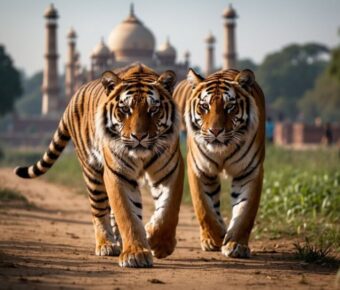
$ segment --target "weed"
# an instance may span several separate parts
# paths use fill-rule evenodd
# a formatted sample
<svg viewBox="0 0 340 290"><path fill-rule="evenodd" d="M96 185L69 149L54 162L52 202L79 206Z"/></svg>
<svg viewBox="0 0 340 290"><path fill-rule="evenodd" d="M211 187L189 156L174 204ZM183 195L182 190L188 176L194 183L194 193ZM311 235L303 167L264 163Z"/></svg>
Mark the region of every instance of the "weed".
<svg viewBox="0 0 340 290"><path fill-rule="evenodd" d="M335 264L339 264L338 260L332 256L332 244L328 242L321 240L316 244L312 244L307 236L304 243L294 243L295 250L295 254L296 258L303 261L307 263L326 264L331 265Z"/></svg>

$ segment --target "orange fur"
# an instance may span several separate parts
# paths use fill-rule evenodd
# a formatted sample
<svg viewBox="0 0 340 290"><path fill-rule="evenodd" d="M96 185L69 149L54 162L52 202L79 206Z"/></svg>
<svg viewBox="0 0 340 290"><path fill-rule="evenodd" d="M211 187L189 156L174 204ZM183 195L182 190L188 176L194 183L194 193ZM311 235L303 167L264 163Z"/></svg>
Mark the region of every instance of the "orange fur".
<svg viewBox="0 0 340 290"><path fill-rule="evenodd" d="M188 154L187 158L189 183L194 207L201 229L201 246L203 250L221 250L224 255L234 257L248 257L250 253L248 245L249 238L255 219L259 204L262 187L264 155L265 151L264 136L265 113L264 98L262 91L256 82L254 74L250 70L241 71L231 70L221 71L209 76L205 79L190 69L187 81L182 81L176 89L174 97L182 112L185 103L185 114L186 128L188 132ZM228 230L226 227L220 213L220 184L219 175L224 172L233 179L231 193L233 209L233 214Z"/></svg>
<svg viewBox="0 0 340 290"><path fill-rule="evenodd" d="M179 119L176 107L171 97L176 76L171 70L159 75L141 63L115 72L109 71L103 73L102 78L83 85L74 96L65 111L48 150L37 163L29 167L20 167L14 172L21 177L33 178L43 174L50 168L59 156L69 140L73 140L78 158L82 166L84 178L88 191L95 233L97 255L119 255L119 264L124 267L152 267L152 254L160 259L172 254L176 244L176 229L183 185L183 163L178 143L178 135ZM142 205L139 184L142 177L147 181L155 201L156 211L144 229L142 221Z"/></svg>

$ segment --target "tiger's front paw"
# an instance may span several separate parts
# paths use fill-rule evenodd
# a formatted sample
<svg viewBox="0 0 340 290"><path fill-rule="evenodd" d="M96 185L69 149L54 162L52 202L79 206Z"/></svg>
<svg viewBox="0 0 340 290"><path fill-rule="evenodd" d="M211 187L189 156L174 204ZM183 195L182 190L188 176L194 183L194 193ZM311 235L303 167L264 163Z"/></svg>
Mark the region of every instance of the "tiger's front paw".
<svg viewBox="0 0 340 290"><path fill-rule="evenodd" d="M220 245L216 245L215 241L209 238L201 238L201 247L203 251L220 251L221 247Z"/></svg>
<svg viewBox="0 0 340 290"><path fill-rule="evenodd" d="M131 248L122 252L119 257L119 265L122 267L143 268L152 267L153 265L153 260L151 252L149 250L141 248L142 247L134 247L136 248Z"/></svg>
<svg viewBox="0 0 340 290"><path fill-rule="evenodd" d="M167 232L156 228L152 223L148 223L145 227L147 235L148 242L151 248L152 255L159 259L165 258L166 257L172 254L175 248L177 242L175 236L175 234L169 231Z"/></svg>
<svg viewBox="0 0 340 290"><path fill-rule="evenodd" d="M118 243L114 243L110 241L104 241L106 242L99 243L96 245L95 254L98 256L119 256L121 252L121 245Z"/></svg>
<svg viewBox="0 0 340 290"><path fill-rule="evenodd" d="M226 257L239 258L250 258L250 253L251 255L250 248L249 249L248 245L240 244L234 241L228 241L226 245L222 246L221 250L222 254L226 256Z"/></svg>

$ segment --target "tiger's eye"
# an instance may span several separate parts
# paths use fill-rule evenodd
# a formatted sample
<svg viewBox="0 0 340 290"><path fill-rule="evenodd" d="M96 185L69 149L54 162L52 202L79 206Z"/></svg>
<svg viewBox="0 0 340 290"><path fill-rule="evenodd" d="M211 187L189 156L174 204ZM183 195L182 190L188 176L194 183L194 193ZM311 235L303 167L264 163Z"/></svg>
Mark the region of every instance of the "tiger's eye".
<svg viewBox="0 0 340 290"><path fill-rule="evenodd" d="M159 109L159 107L157 106L153 106L149 108L149 112L152 114L156 113Z"/></svg>
<svg viewBox="0 0 340 290"><path fill-rule="evenodd" d="M131 113L130 112L130 108L128 106L124 106L120 108L121 112L125 114Z"/></svg>
<svg viewBox="0 0 340 290"><path fill-rule="evenodd" d="M200 108L206 111L210 110L209 109L209 105L206 103L202 103L204 104L200 104Z"/></svg>

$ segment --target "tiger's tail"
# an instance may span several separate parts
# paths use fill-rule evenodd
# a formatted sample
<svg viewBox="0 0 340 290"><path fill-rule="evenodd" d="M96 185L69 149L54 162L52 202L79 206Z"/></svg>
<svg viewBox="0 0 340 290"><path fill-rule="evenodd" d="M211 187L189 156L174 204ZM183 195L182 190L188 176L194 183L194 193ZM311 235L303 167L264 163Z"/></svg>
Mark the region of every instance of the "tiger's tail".
<svg viewBox="0 0 340 290"><path fill-rule="evenodd" d="M13 172L18 176L22 178L34 178L42 175L48 171L53 165L61 154L70 139L69 131L63 117L60 121L57 129L55 132L47 150L44 154L41 159L34 164L30 166L16 167Z"/></svg>

